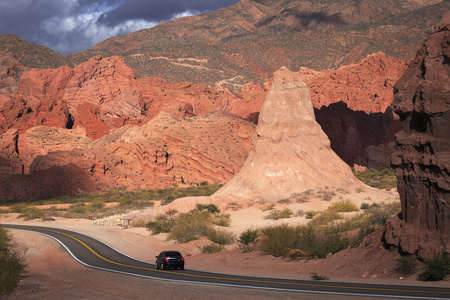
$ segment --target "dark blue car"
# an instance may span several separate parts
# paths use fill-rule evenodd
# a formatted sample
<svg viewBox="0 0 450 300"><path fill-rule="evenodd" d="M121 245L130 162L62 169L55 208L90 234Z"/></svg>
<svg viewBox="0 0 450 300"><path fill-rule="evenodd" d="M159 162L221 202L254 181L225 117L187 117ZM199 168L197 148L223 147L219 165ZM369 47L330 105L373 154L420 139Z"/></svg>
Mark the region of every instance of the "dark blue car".
<svg viewBox="0 0 450 300"><path fill-rule="evenodd" d="M172 268L176 269L180 268L182 271L184 268L184 258L179 251L164 251L159 254L159 256L156 256L156 268L159 269L165 269Z"/></svg>

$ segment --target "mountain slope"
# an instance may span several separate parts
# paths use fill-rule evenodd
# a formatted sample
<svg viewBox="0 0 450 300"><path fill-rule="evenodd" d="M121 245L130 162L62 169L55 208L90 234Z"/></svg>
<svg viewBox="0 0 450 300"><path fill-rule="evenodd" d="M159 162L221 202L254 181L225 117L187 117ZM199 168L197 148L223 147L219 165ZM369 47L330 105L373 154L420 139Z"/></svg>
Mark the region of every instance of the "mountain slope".
<svg viewBox="0 0 450 300"><path fill-rule="evenodd" d="M219 83L238 89L245 83L251 81L261 83L270 78L274 71L283 65L292 70L298 70L301 66L320 70L358 62L369 54L381 51L392 57L407 61L411 59L430 29L450 7L450 1L429 0L387 1L364 0L360 1L346 0L333 1L329 0L311 1L287 0L283 1L259 0L244 0L236 4L216 11L190 17L181 18L160 24L156 27L105 40L90 49L71 56L72 60L78 63L94 55L99 54L106 56L114 54L123 56L125 61L134 71L138 77L158 76L170 81L186 81L211 85Z"/></svg>

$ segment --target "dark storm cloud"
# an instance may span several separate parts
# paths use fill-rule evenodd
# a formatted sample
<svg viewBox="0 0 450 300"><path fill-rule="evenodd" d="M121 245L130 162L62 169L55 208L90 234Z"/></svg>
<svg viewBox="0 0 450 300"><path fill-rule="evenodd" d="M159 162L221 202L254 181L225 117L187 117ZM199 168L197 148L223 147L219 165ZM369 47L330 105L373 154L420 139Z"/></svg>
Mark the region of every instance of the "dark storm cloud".
<svg viewBox="0 0 450 300"><path fill-rule="evenodd" d="M55 51L65 54L77 52L89 48L94 44L109 37L120 35L146 28L150 28L162 21L168 21L178 16L189 15L215 10L238 2L240 0L197 0L189 1L183 0L179 1L175 0L10 0L0 0L0 34L14 34L28 41L34 42L48 47Z"/></svg>
<svg viewBox="0 0 450 300"><path fill-rule="evenodd" d="M168 20L173 18L175 15L187 12L195 13L195 14L214 10L237 3L239 0L168 0L128 0L123 3L123 5L112 11L103 15L99 20L105 24L111 25L132 19L140 19L159 22Z"/></svg>

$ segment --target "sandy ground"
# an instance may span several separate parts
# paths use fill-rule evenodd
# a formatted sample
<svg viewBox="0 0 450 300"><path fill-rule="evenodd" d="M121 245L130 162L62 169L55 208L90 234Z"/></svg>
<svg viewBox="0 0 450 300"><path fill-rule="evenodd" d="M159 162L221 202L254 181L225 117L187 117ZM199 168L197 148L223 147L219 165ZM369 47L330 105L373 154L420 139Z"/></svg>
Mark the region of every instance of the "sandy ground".
<svg viewBox="0 0 450 300"><path fill-rule="evenodd" d="M401 278L395 270L395 259L399 257L398 253L379 247L369 247L365 250L349 249L320 260L311 260L289 261L255 252L243 253L236 244L228 246L225 250L215 254L202 254L199 248L205 244L207 240L198 240L183 244L167 241L164 234L152 236L143 228L122 229L118 226L95 226L92 221L81 219L65 219L59 218L54 221L24 221L17 218L19 214L0 214L0 223L11 223L55 227L77 231L99 239L111 245L118 250L131 256L145 261L154 262L156 256L161 250L176 249L182 252L186 258L186 268L225 273L285 278L310 279L311 273L315 273L329 277L333 281L342 281L418 285L450 286L450 282L425 283L416 281L416 276ZM40 234L16 230L11 230L14 242L19 249L26 250L26 258L28 265L28 272L14 292L3 299L52 299L56 298L75 299L148 299L150 295L155 298L173 299L181 297L185 299L237 299L272 299L280 296L286 299L329 299L329 295L309 294L253 290L248 289L191 284L174 283L122 275L88 268L83 266L70 257L66 250L55 241ZM264 226L280 222L298 224L306 222L305 217L296 217L276 221L263 219L267 212L262 212L260 207L249 207L234 211L226 211L232 215L232 225L228 229L237 235L247 228ZM361 193L348 194L344 196L359 205L364 202L398 201L397 193L375 190ZM294 210L325 209L331 202L321 201L314 204L310 202L301 204L277 205L279 209L287 206ZM148 219L165 208L157 207L148 211L132 214L130 218L141 219ZM361 299L361 297L339 296L332 299Z"/></svg>

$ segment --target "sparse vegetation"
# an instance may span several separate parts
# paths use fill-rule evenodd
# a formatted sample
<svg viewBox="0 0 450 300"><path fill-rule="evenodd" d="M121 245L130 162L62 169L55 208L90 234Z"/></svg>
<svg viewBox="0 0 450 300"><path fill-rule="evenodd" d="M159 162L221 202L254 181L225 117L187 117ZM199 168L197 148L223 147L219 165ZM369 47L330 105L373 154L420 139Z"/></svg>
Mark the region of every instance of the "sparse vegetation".
<svg viewBox="0 0 450 300"><path fill-rule="evenodd" d="M294 214L292 210L288 208L284 208L284 209L278 212L278 217L281 218L289 218Z"/></svg>
<svg viewBox="0 0 450 300"><path fill-rule="evenodd" d="M319 275L316 273L311 273L311 276L310 277L314 280L326 280L330 279L328 277L323 275Z"/></svg>
<svg viewBox="0 0 450 300"><path fill-rule="evenodd" d="M227 227L231 225L231 215L229 214L224 213L220 214L213 215L212 222L214 225Z"/></svg>
<svg viewBox="0 0 450 300"><path fill-rule="evenodd" d="M10 243L11 239L8 233L4 228L0 227L0 295L4 295L10 293L17 285L20 279L21 275L25 273L26 269L26 264L24 259L24 255L20 251L12 249Z"/></svg>
<svg viewBox="0 0 450 300"><path fill-rule="evenodd" d="M211 241L217 244L224 245L231 244L235 239L232 233L222 228L218 228L218 229L211 227L210 227L205 231L205 236Z"/></svg>
<svg viewBox="0 0 450 300"><path fill-rule="evenodd" d="M450 274L450 254L446 252L437 255L432 259L424 261L425 266L425 270L419 275L418 280L423 281L436 281L445 280Z"/></svg>
<svg viewBox="0 0 450 300"><path fill-rule="evenodd" d="M217 253L223 250L224 248L224 246L222 245L220 245L212 243L211 244L205 245L201 248L203 254L204 253Z"/></svg>
<svg viewBox="0 0 450 300"><path fill-rule="evenodd" d="M397 271L401 273L402 275L406 276L410 276L416 273L418 265L418 261L416 257L414 256L407 255L397 259Z"/></svg>
<svg viewBox="0 0 450 300"><path fill-rule="evenodd" d="M246 230L240 234L238 241L240 243L246 246L248 246L256 241L259 236L259 230L255 229L248 229Z"/></svg>
<svg viewBox="0 0 450 300"><path fill-rule="evenodd" d="M174 225L169 232L169 238L177 241L181 243L185 243L194 240L198 239L202 234L203 236L210 225L210 216L208 212L204 211L191 211L191 212L180 214L176 220Z"/></svg>
<svg viewBox="0 0 450 300"><path fill-rule="evenodd" d="M370 186L381 189L391 189L397 187L397 179L392 168L382 168L380 169L370 169L366 171L362 172L354 172L355 176L361 181Z"/></svg>
<svg viewBox="0 0 450 300"><path fill-rule="evenodd" d="M331 205L328 209L328 210L336 212L347 212L358 211L358 208L354 203L349 200L342 200Z"/></svg>

